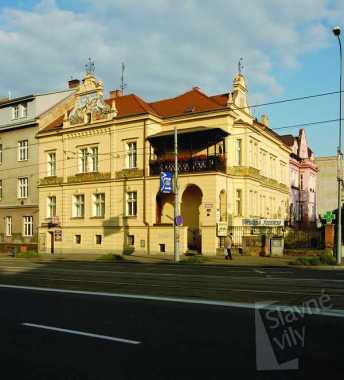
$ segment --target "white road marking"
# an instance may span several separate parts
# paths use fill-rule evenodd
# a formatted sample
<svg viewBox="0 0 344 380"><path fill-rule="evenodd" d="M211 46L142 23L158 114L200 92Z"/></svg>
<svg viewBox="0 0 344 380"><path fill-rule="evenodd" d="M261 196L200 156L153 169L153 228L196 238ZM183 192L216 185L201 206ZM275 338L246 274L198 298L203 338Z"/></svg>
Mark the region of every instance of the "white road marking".
<svg viewBox="0 0 344 380"><path fill-rule="evenodd" d="M50 326L38 324L30 323L22 323L23 326L37 328L41 329L54 331L71 334L84 336L94 338L113 341L124 343L133 344L139 344L142 342L138 341L121 338L91 333L75 330L66 329Z"/></svg>
<svg viewBox="0 0 344 380"><path fill-rule="evenodd" d="M48 288L25 286L0 284L0 288L20 289L38 291L54 293L86 295L95 296L119 298L129 299L150 300L166 302L207 305L237 308L251 309L255 310L257 307L256 303L246 303L238 302L220 301L200 299L181 298L171 297L152 296L136 294L111 293L105 292L84 291L52 288ZM344 310L340 309L330 309L320 310L317 308L313 308L307 307L304 312L305 314L316 315L330 316L344 318ZM275 310L283 310L281 309L289 310L292 308L298 307L298 305L289 305L275 304L262 309ZM272 302L271 300L266 302Z"/></svg>

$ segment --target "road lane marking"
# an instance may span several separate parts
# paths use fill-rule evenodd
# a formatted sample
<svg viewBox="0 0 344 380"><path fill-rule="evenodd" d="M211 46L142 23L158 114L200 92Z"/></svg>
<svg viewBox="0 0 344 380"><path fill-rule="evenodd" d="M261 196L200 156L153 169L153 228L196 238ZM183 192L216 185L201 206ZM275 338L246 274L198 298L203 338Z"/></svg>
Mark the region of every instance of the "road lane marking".
<svg viewBox="0 0 344 380"><path fill-rule="evenodd" d="M255 310L257 307L255 303L232 302L228 301L220 301L201 299L154 296L135 294L112 293L104 292L85 291L51 288L34 287L28 286L10 285L0 284L0 288L20 289L53 293L72 294L106 297L130 299L148 300L168 302L205 305L238 308L251 309ZM320 310L317 308L307 308L305 314L337 317L344 318L344 309L330 309ZM290 310L290 308L296 307L301 305L289 305L275 304L267 307L268 310L281 310L282 307L286 310ZM318 293L314 295L320 294Z"/></svg>
<svg viewBox="0 0 344 380"><path fill-rule="evenodd" d="M142 342L133 340L115 337L91 333L75 330L66 329L50 326L38 324L30 323L25 322L27 323L22 323L23 326L30 327L47 330L60 332L69 334L78 335L94 338L113 341L130 344L142 344L140 343Z"/></svg>

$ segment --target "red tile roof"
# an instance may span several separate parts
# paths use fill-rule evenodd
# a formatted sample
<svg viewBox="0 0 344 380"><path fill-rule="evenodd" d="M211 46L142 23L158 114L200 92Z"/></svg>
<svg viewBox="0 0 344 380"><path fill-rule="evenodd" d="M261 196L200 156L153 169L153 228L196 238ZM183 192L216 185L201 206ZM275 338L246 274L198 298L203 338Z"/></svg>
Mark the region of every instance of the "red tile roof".
<svg viewBox="0 0 344 380"><path fill-rule="evenodd" d="M210 97L206 95L197 88L193 88L193 89L181 95L174 98L166 99L154 102L148 104L162 117L169 117L189 114L192 113L203 112L217 110L224 108L224 106L220 104Z"/></svg>
<svg viewBox="0 0 344 380"><path fill-rule="evenodd" d="M287 135L280 135L280 139L288 146L291 147L293 146L295 141L295 137L289 134Z"/></svg>

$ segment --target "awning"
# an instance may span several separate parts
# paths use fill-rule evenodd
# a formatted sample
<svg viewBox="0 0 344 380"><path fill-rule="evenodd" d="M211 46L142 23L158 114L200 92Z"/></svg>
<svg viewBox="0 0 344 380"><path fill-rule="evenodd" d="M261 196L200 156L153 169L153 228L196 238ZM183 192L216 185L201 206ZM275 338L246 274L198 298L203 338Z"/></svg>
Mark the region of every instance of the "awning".
<svg viewBox="0 0 344 380"><path fill-rule="evenodd" d="M178 129L178 136L184 134L182 135L191 134L203 134L214 135L218 136L222 138L227 136L230 134L229 133L220 128L200 127L192 127L194 128L190 128ZM151 141L170 136L173 137L174 135L174 130L172 129L173 130L163 131L147 137L147 140Z"/></svg>

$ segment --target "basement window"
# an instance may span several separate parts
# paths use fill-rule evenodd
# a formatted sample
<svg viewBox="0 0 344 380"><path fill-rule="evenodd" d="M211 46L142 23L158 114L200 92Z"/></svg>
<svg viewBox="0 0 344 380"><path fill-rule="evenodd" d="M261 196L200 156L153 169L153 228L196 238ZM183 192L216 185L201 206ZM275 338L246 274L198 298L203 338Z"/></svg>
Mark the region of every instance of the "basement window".
<svg viewBox="0 0 344 380"><path fill-rule="evenodd" d="M75 235L75 243L77 244L81 244L81 235L77 234L79 235Z"/></svg>

